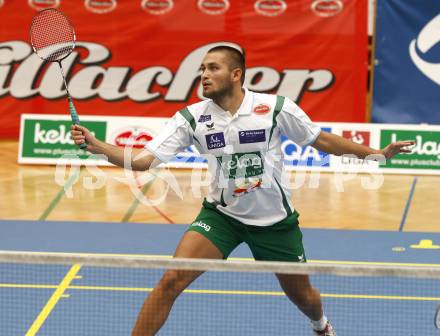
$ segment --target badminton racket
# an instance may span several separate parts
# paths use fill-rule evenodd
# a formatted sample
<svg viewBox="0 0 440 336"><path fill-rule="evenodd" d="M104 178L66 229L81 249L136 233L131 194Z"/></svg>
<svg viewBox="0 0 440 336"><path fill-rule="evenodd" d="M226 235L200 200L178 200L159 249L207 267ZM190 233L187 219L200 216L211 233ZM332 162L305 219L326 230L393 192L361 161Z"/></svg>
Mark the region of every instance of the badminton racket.
<svg viewBox="0 0 440 336"><path fill-rule="evenodd" d="M68 18L60 11L50 7L39 12L33 17L30 32L31 45L35 53L43 60L51 62L57 62L60 69L68 99L70 113L73 124L79 125L80 121L72 99L70 94L61 61L70 55L75 48L76 38L74 29ZM84 150L87 146L85 142L78 146Z"/></svg>

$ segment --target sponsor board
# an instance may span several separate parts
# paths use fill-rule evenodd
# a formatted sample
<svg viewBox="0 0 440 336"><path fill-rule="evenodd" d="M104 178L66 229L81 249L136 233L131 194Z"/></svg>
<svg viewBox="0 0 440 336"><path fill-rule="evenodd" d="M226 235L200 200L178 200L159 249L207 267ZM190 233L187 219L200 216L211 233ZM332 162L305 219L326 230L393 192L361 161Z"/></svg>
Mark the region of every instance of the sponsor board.
<svg viewBox="0 0 440 336"><path fill-rule="evenodd" d="M206 52L216 45L227 44L246 51L248 65L245 78L245 86L252 91L282 95L290 98L308 112L313 120L362 122L365 118L365 87L367 51L366 27L363 23L366 16L366 7L356 1L345 8L343 14L326 21L324 26L310 9L311 0L301 1L301 5L295 5L295 1L267 0L232 1L228 0L179 1L169 0L79 0L75 1L45 0L8 0L0 11L5 28L0 31L0 124L9 126L0 129L0 139L18 138L20 115L28 113L59 113L65 106L65 92L57 64L46 64L33 53L29 43L28 30L22 28L29 24L29 15L8 15L9 12L33 14L29 4L43 8L58 5L79 30L76 48L63 64L71 95L80 114L84 115L169 117L187 105L198 102L202 97L199 68ZM197 5L200 1L205 10L229 10L220 15L204 14ZM299 41L306 38L308 43L285 43L285 39ZM261 106L254 113L268 113L267 107ZM121 32L129 32L129 38L120 39ZM319 47L325 43L327 47L324 55ZM298 10L301 11L301 24L298 24ZM108 11L107 14L94 14L94 11ZM277 39L267 39L268 35L277 36ZM117 17L130 19L119 21ZM254 4L261 13L256 12ZM354 25L360 29L353 30Z"/></svg>
<svg viewBox="0 0 440 336"><path fill-rule="evenodd" d="M129 126L127 127L123 127L116 130L109 138L109 142L116 145L116 146L123 147L144 148L148 142L152 140L154 136L153 133L146 129L138 126Z"/></svg>
<svg viewBox="0 0 440 336"><path fill-rule="evenodd" d="M322 167L326 170L330 165L330 155L326 153L319 151L311 146L306 146L302 147L298 145L294 142L286 137L287 136L281 135L282 145L282 151L284 155L284 164L287 169L295 169L299 167ZM321 127L321 129L327 132L331 132L332 129L328 127Z"/></svg>
<svg viewBox="0 0 440 336"><path fill-rule="evenodd" d="M440 84L440 0L424 0L423 2L403 1L376 1L375 30L376 40L374 53L375 57L373 82L372 121L379 123L393 123L416 124L425 123L433 125L440 125L440 114L435 112L440 108L438 96Z"/></svg>
<svg viewBox="0 0 440 336"><path fill-rule="evenodd" d="M334 133L340 135L345 138L358 144L368 146L374 148L378 148L379 143L378 138L378 133L372 129L370 125L366 125L363 127L335 127L333 130ZM331 161L332 168L336 171L357 171L361 172L372 171L377 171L379 164L375 161L358 158L352 155L344 155L342 156L332 156Z"/></svg>
<svg viewBox="0 0 440 336"><path fill-rule="evenodd" d="M44 159L49 161L58 159L66 155L76 156L81 159L85 159L89 156L85 151L78 148L70 137L70 127L72 122L69 120L50 119L42 117L33 119L24 119L22 127L22 135L20 145L20 155L22 159ZM86 126L98 139L106 141L106 121L83 121L82 125Z"/></svg>
<svg viewBox="0 0 440 336"><path fill-rule="evenodd" d="M376 162L352 158L345 158L320 152L311 146L301 147L282 135L282 152L286 170L339 172L344 171L367 173L430 174L440 174L440 126L398 125L372 124L317 123L325 131L340 135L351 140L377 149L386 147L390 142L402 140L415 140L416 144L413 149L413 153L397 155L385 164L380 165ZM70 139L70 129L71 121L69 116L24 114L21 123L19 150L19 163L53 164L62 163L109 166L108 162L94 158L74 145ZM157 135L166 123L168 118L81 116L81 123L89 128L101 139L113 145L141 148ZM223 161L226 176L244 173L247 178L258 177L264 170L261 154L257 152L256 156L241 156L235 153L228 159L227 154ZM180 168L207 168L207 160L191 145L162 166ZM214 138L207 139L212 146L224 146L224 137L214 132ZM255 133L245 134L243 140L257 141L261 136L257 129ZM71 155L71 158L58 159L64 155Z"/></svg>
<svg viewBox="0 0 440 336"><path fill-rule="evenodd" d="M416 142L413 148L411 154L401 154L389 159L383 168L400 168L413 169L440 170L440 130L434 131L426 131L390 129L381 130L380 140L382 148L391 142L405 140L413 140Z"/></svg>

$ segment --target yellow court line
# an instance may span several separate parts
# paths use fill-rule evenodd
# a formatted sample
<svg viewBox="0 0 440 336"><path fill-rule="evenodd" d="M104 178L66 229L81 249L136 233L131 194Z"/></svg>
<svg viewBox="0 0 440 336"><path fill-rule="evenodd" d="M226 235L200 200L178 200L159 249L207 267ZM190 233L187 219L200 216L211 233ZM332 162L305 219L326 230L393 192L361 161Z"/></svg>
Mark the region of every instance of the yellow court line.
<svg viewBox="0 0 440 336"><path fill-rule="evenodd" d="M363 299L396 300L423 301L440 301L440 297L401 296L379 295L355 294L339 294L321 293L321 297L336 298ZM226 290L217 290L211 289L207 290L197 289L186 289L183 293L200 294L229 295L245 295L268 296L285 296L284 292L280 291L248 291ZM151 292L154 288L130 287L93 286L83 286L71 285L73 286L68 286L64 289L78 290L107 291L143 292ZM58 286L48 285L22 284L0 284L0 287L7 288L55 288Z"/></svg>
<svg viewBox="0 0 440 336"><path fill-rule="evenodd" d="M76 264L71 267L69 271L58 286L47 303L33 323L27 332L25 336L35 336L57 303L63 295L65 291L69 286L71 282L75 277L79 270L80 270L81 266L80 264Z"/></svg>
<svg viewBox="0 0 440 336"><path fill-rule="evenodd" d="M391 300L399 300L420 301L440 301L440 297L423 297L401 296L393 296L371 295L367 295L347 294L321 294L322 297L337 298L343 298L364 299L370 299Z"/></svg>
<svg viewBox="0 0 440 336"><path fill-rule="evenodd" d="M422 263L409 263L387 262L378 262L356 261L327 260L312 259L307 261L310 263L332 264L349 265L373 265L396 266L406 266L429 267L440 267L440 264ZM36 254L36 255L40 254L55 253L60 255L71 256L94 256L98 257L102 256L107 257L135 257L156 258L160 258L169 259L174 257L171 255L141 254L122 254L100 253L77 253L55 252L50 252L18 251L13 251L20 253L20 252L27 253ZM253 258L248 258L232 257L227 260L238 261L253 261Z"/></svg>
<svg viewBox="0 0 440 336"><path fill-rule="evenodd" d="M397 296L375 295L349 294L331 294L321 293L321 296L332 298L343 298L366 299L402 300L423 301L440 301L440 297L428 297L406 296ZM207 290L192 290L188 289L183 291L184 293L207 294L234 295L249 295L272 296L285 296L284 292L278 291L248 291L226 290L215 290L211 289ZM104 291L127 291L150 292L154 289L152 288L141 288L117 287L95 286L70 286L69 289L89 290Z"/></svg>
<svg viewBox="0 0 440 336"><path fill-rule="evenodd" d="M0 283L0 288L22 288L41 289L54 289L58 287L58 285L53 285L35 284L14 284Z"/></svg>

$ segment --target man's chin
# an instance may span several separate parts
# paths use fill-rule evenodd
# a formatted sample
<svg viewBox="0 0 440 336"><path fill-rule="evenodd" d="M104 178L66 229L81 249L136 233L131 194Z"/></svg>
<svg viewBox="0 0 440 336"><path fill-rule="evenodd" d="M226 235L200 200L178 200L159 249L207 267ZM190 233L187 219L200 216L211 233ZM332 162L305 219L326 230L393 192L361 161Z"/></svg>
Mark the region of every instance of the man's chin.
<svg viewBox="0 0 440 336"><path fill-rule="evenodd" d="M215 93L213 91L207 90L203 90L202 93L204 97L211 99L214 97L215 97Z"/></svg>

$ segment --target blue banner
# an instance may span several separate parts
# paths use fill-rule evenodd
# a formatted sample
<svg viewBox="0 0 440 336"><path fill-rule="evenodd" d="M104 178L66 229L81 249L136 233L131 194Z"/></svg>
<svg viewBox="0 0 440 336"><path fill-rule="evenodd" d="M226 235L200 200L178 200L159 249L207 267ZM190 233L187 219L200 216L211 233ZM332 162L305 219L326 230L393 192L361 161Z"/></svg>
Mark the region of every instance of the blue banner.
<svg viewBox="0 0 440 336"><path fill-rule="evenodd" d="M372 118L372 122L385 123L419 123L440 124L440 0L379 0L377 4L375 59Z"/></svg>

